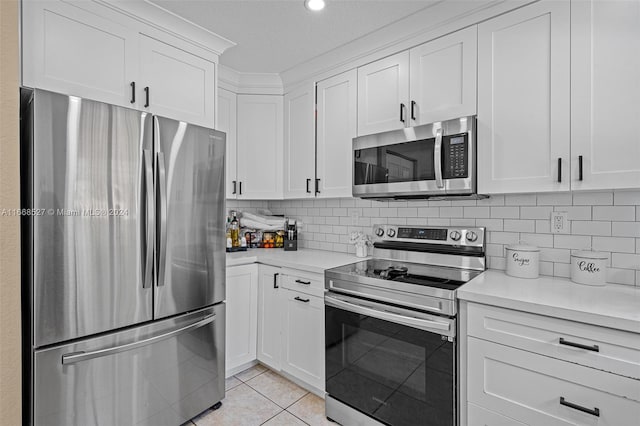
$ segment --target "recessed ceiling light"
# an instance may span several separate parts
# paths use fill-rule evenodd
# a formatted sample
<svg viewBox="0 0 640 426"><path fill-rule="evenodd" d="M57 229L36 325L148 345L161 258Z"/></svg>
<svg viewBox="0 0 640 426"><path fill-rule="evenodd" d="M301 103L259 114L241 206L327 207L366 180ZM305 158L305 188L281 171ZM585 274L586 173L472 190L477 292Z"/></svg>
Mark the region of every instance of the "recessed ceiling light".
<svg viewBox="0 0 640 426"><path fill-rule="evenodd" d="M305 0L305 7L310 10L313 11L319 11L325 8L325 1L323 0Z"/></svg>

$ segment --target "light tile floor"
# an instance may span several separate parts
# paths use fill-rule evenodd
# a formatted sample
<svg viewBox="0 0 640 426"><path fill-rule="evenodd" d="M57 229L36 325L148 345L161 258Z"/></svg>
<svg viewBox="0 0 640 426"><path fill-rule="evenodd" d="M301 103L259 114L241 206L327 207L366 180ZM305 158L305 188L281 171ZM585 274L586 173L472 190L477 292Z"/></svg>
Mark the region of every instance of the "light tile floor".
<svg viewBox="0 0 640 426"><path fill-rule="evenodd" d="M226 396L220 409L214 411L208 410L182 426L255 426L263 425L272 426L289 426L308 425L313 426L338 425L327 420L325 416L324 400L298 386L290 381L261 365L257 365L226 379Z"/></svg>

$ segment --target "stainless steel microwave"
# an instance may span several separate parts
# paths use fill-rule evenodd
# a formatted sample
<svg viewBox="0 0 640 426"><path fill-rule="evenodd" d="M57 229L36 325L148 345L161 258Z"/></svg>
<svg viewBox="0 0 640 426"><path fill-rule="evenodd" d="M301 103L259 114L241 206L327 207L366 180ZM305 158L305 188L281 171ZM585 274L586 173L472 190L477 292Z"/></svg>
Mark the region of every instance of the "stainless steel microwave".
<svg viewBox="0 0 640 426"><path fill-rule="evenodd" d="M456 119L354 138L353 143L353 196L363 198L377 198L414 199L436 197L463 196L474 196L476 192L476 116L469 116Z"/></svg>

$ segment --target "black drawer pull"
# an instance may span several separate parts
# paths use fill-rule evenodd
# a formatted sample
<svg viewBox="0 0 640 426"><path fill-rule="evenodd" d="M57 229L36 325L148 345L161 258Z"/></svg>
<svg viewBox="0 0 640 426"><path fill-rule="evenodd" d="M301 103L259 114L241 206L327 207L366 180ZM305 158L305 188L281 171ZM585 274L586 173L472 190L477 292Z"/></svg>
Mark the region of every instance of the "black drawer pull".
<svg viewBox="0 0 640 426"><path fill-rule="evenodd" d="M309 187L311 179L307 178L309 179L306 179L306 193L311 193L311 191Z"/></svg>
<svg viewBox="0 0 640 426"><path fill-rule="evenodd" d="M309 281L305 281L297 279L296 278L295 282L300 284L309 285L312 283Z"/></svg>
<svg viewBox="0 0 640 426"><path fill-rule="evenodd" d="M583 156L581 155L578 157L579 161L579 181L582 181L583 179Z"/></svg>
<svg viewBox="0 0 640 426"><path fill-rule="evenodd" d="M416 120L415 113L416 102L412 100L411 103L411 118L412 120Z"/></svg>
<svg viewBox="0 0 640 426"><path fill-rule="evenodd" d="M597 408L590 409L570 402L566 401L564 397L560 397L560 404L579 411L598 417L600 416L600 410Z"/></svg>
<svg viewBox="0 0 640 426"><path fill-rule="evenodd" d="M562 182L562 159L560 158L558 158L558 175L557 182L560 183Z"/></svg>
<svg viewBox="0 0 640 426"><path fill-rule="evenodd" d="M280 273L274 273L273 276L273 288L275 289L279 288L279 287L277 283L277 278L279 274Z"/></svg>
<svg viewBox="0 0 640 426"><path fill-rule="evenodd" d="M240 180L239 185L239 195L242 195L242 183Z"/></svg>
<svg viewBox="0 0 640 426"><path fill-rule="evenodd" d="M405 122L404 115L404 111L405 107L404 103L401 103L400 106L400 120L403 124Z"/></svg>
<svg viewBox="0 0 640 426"><path fill-rule="evenodd" d="M136 90L135 88L136 84L135 82L131 82L130 84L131 88L131 98L130 103L133 104L135 103L135 94Z"/></svg>
<svg viewBox="0 0 640 426"><path fill-rule="evenodd" d="M149 87L145 87L144 89L145 95L145 102L144 106L145 108L149 107L150 103L149 96L150 98L149 91L150 91Z"/></svg>
<svg viewBox="0 0 640 426"><path fill-rule="evenodd" d="M232 180L233 188L232 194L235 195L237 191L236 190L237 182L234 180L233 182Z"/></svg>
<svg viewBox="0 0 640 426"><path fill-rule="evenodd" d="M298 301L306 303L310 301L310 299L303 299L299 297L296 296L294 299Z"/></svg>
<svg viewBox="0 0 640 426"><path fill-rule="evenodd" d="M315 181L315 192L316 194L320 193L320 188L319 190L320 182L320 178L316 178Z"/></svg>
<svg viewBox="0 0 640 426"><path fill-rule="evenodd" d="M595 344L591 346L573 342L568 341L561 337L560 339L559 337L559 344L578 348L591 351L598 352L599 352L599 346Z"/></svg>

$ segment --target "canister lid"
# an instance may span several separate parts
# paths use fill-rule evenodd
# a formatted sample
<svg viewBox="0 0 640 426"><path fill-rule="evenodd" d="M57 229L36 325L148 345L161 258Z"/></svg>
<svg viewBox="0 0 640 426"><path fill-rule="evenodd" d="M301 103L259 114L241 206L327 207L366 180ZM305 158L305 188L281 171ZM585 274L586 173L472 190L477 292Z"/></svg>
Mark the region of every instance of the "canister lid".
<svg viewBox="0 0 640 426"><path fill-rule="evenodd" d="M572 256L590 259L595 259L604 260L608 259L608 257L606 253L586 250L587 251L578 251L572 254Z"/></svg>
<svg viewBox="0 0 640 426"><path fill-rule="evenodd" d="M539 252L540 250L538 247L530 245L522 244L511 244L513 245L508 245L507 244L506 249L524 252Z"/></svg>

